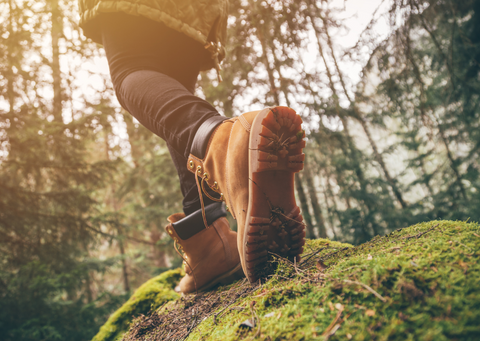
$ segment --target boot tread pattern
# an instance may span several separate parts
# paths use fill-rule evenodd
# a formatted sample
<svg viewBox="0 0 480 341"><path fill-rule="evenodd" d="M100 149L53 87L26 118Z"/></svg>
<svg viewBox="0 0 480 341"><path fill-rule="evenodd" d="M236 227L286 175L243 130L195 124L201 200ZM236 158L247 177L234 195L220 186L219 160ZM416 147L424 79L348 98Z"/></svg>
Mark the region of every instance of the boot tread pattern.
<svg viewBox="0 0 480 341"><path fill-rule="evenodd" d="M245 252L246 274L251 283L257 280L262 276L270 252L292 260L296 258L299 262L305 241L305 229L302 216L299 207L295 205L294 201L285 207L274 207L268 202L269 209L265 210L253 208L252 213L246 224L246 236ZM261 127L257 127L256 145L250 147L255 149L252 171L252 177L255 178L255 174L269 172L283 172L289 175L284 178L290 180L293 186L293 173L301 171L304 166L305 156L303 152L305 132L301 129L302 119L292 109L284 107L276 107L270 109L263 118L261 122ZM268 186L264 185L265 191L261 188L263 184L256 184L253 188L257 199L263 196L278 196L279 191L268 192ZM286 195L294 196L292 187L288 187Z"/></svg>
<svg viewBox="0 0 480 341"><path fill-rule="evenodd" d="M302 118L289 108L277 107L271 109L262 121L262 126L260 134L260 141L258 147L259 151L259 155L257 171L268 170L272 170L279 167L279 159L286 159L286 164L287 168L295 172L301 171L304 165L305 155L301 152L305 145L304 137L306 133L301 129Z"/></svg>

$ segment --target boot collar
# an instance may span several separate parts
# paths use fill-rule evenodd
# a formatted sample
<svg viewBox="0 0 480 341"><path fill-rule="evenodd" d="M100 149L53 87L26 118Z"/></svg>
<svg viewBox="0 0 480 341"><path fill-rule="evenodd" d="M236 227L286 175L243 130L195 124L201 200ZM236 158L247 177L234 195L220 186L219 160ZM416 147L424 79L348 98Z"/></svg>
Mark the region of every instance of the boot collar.
<svg viewBox="0 0 480 341"><path fill-rule="evenodd" d="M202 210L200 209L187 216L182 219L176 221L172 221L169 219L173 228L178 236L181 240L186 240L205 229L206 229L204 222L203 223ZM223 203L224 202L217 202L209 205L205 207L205 216L209 227L214 221L220 218L227 216L227 212ZM168 218L175 216L174 214Z"/></svg>

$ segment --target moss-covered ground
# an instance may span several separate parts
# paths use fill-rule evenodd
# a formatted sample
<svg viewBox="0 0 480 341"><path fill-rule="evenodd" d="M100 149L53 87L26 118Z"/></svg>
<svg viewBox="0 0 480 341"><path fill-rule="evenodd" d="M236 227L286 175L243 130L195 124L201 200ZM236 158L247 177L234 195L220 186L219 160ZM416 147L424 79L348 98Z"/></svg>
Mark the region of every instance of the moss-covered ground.
<svg viewBox="0 0 480 341"><path fill-rule="evenodd" d="M180 298L174 290L182 275L182 271L178 269L165 272L151 279L138 288L129 300L109 318L92 341L113 341L120 340L125 333L129 328L133 318L146 314L159 308L166 302Z"/></svg>
<svg viewBox="0 0 480 341"><path fill-rule="evenodd" d="M174 340L178 339L197 340L382 340L480 340L480 225L473 223L442 221L434 221L405 228L356 247L325 240L309 240L301 263L293 264L286 260L277 258L279 266L266 282L252 288L245 280L206 294L175 299L148 315L136 319L123 340Z"/></svg>

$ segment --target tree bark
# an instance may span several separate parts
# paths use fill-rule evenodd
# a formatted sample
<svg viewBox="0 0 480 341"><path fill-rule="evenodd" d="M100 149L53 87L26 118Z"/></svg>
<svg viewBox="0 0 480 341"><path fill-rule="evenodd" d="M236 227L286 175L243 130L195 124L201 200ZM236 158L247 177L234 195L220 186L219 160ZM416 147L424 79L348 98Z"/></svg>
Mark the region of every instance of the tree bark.
<svg viewBox="0 0 480 341"><path fill-rule="evenodd" d="M130 292L129 279L127 268L126 256L125 251L123 240L120 238L118 240L120 253L122 257L121 256L122 267L123 283L125 292Z"/></svg>
<svg viewBox="0 0 480 341"><path fill-rule="evenodd" d="M60 59L59 44L59 40L63 33L62 14L59 5L59 0L51 0L51 26L52 54L52 59L51 64L53 83L53 101L52 114L56 122L63 122L62 113L63 91L61 81Z"/></svg>
<svg viewBox="0 0 480 341"><path fill-rule="evenodd" d="M139 164L141 158L143 154L138 146L139 138L138 129L135 125L133 120L133 116L128 113L124 111L123 114L124 121L127 129L128 139L131 149L131 154L133 163L135 168L137 168Z"/></svg>
<svg viewBox="0 0 480 341"><path fill-rule="evenodd" d="M9 6L9 19L7 25L7 29L9 34L10 42L7 53L8 66L7 64L5 75L7 82L6 90L7 94L7 98L9 106L9 111L13 113L15 99L14 80L15 78L13 70L13 45L12 38L15 36L14 31L13 24L15 21L14 16L14 12L13 14L14 8L13 1L9 0L8 4Z"/></svg>
<svg viewBox="0 0 480 341"><path fill-rule="evenodd" d="M314 230L306 196L302 182L299 173L295 173L295 185L297 193L298 196L300 201L302 212L303 217L306 225L307 238L316 238L316 236Z"/></svg>
<svg viewBox="0 0 480 341"><path fill-rule="evenodd" d="M335 228L335 224L333 219L333 215L336 214L338 218L338 213L336 210L336 203L333 197L333 200L332 198L334 208L332 209L328 201L328 196L325 188L323 188L323 193L326 207L327 207L328 216L328 220L330 224L330 227L332 231L335 240L336 239L337 239Z"/></svg>
<svg viewBox="0 0 480 341"><path fill-rule="evenodd" d="M268 58L268 51L267 47L263 33L259 30L257 33L257 36L261 44L263 53L262 56L263 64L265 65L268 76L270 87L270 91L272 94L276 105L279 105L279 101L278 90L275 84L275 78L273 74L273 70L270 66Z"/></svg>
<svg viewBox="0 0 480 341"><path fill-rule="evenodd" d="M306 166L303 173L309 193L311 203L314 215L320 238L325 238L327 237L324 218L318 200L317 195L313 181L313 178L311 173L311 169L305 165Z"/></svg>

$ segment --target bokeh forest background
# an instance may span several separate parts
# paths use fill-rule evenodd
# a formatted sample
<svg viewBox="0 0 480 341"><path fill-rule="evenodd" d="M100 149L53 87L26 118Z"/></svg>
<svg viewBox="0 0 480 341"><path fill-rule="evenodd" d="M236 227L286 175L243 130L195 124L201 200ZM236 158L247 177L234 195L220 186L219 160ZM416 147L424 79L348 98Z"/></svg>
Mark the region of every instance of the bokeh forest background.
<svg viewBox="0 0 480 341"><path fill-rule="evenodd" d="M356 244L414 223L436 219L480 221L480 72L480 0L384 0L380 5L388 10L375 12L356 44L344 49L340 43L347 30L344 2L323 0L243 0L230 3L228 56L223 65L223 83L218 83L214 72L202 73L197 92L229 117L251 109L280 104L293 107L303 116L307 133L307 160L304 172L296 177L296 190L310 238L326 237ZM181 195L175 171L164 142L138 124L117 103L107 71L100 73L94 70L103 58L103 50L83 36L77 24L78 14L76 0L1 0L0 5L0 340L89 340L110 315L140 284L157 274L181 264L164 229L168 215L181 210ZM346 65L360 65L360 76L354 75ZM375 25L380 19L386 23L381 33Z"/></svg>

